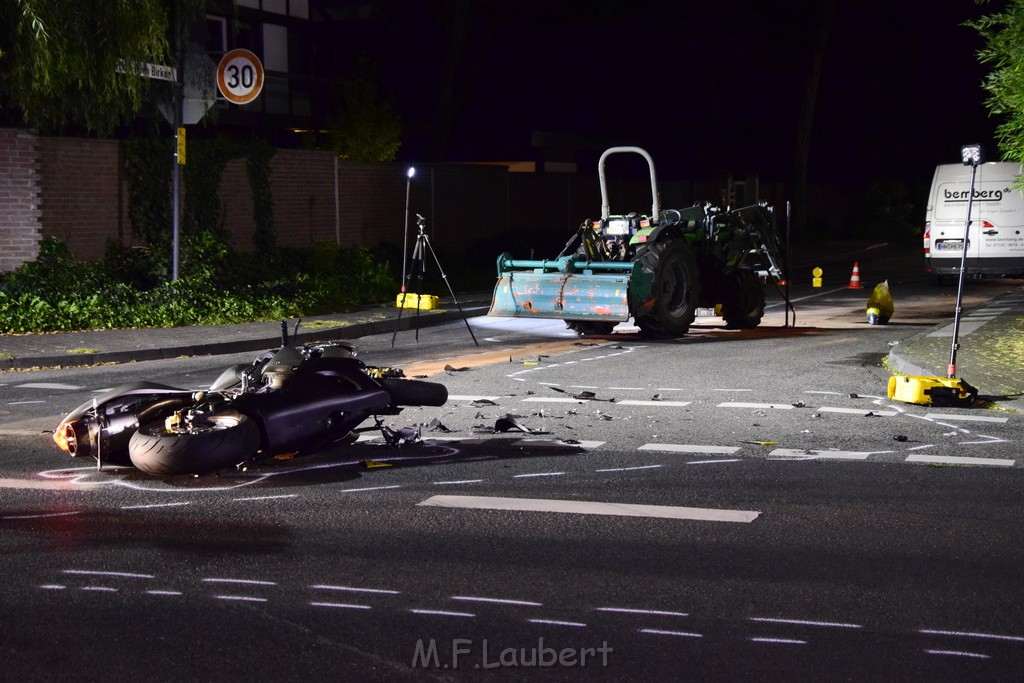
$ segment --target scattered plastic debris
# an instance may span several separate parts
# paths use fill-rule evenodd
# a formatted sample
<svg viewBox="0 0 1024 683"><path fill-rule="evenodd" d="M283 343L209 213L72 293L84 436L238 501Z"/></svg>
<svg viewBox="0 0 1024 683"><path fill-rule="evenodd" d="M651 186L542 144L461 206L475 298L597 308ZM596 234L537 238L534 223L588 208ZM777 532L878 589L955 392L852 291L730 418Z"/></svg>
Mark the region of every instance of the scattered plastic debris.
<svg viewBox="0 0 1024 683"><path fill-rule="evenodd" d="M497 420L494 427L494 432L506 432L515 430L530 434L550 434L551 432L541 429L530 428L523 425L510 413L504 417Z"/></svg>
<svg viewBox="0 0 1024 683"><path fill-rule="evenodd" d="M425 425L429 431L436 432L449 433L454 431L442 423L441 423L439 419L435 418Z"/></svg>
<svg viewBox="0 0 1024 683"><path fill-rule="evenodd" d="M382 425L380 429L383 436L388 446L397 447L405 444L419 442L421 438L421 431L419 426L407 427L396 430L390 428Z"/></svg>
<svg viewBox="0 0 1024 683"><path fill-rule="evenodd" d="M744 440L740 442L743 443L756 445L763 446L769 446L778 445L780 442L768 441Z"/></svg>

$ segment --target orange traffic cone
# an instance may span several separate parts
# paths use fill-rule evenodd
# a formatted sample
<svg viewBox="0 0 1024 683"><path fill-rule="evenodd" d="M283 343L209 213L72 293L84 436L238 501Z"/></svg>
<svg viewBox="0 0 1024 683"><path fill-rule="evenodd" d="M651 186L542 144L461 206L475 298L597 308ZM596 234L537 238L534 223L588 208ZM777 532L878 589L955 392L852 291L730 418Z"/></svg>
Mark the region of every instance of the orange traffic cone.
<svg viewBox="0 0 1024 683"><path fill-rule="evenodd" d="M855 261L852 272L850 281L847 289L861 289L863 288L860 280L859 267L858 263Z"/></svg>

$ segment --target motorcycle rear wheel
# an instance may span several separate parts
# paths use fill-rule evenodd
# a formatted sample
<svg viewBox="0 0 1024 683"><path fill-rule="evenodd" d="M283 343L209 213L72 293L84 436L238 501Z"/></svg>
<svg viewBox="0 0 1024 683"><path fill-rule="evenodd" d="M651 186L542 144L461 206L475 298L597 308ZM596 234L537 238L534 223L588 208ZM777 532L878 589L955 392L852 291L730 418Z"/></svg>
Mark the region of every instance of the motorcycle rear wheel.
<svg viewBox="0 0 1024 683"><path fill-rule="evenodd" d="M258 425L245 415L233 411L211 415L199 426L182 429L168 429L162 420L144 424L133 434L129 443L129 455L134 466L145 473L158 476L168 476L186 474L205 474L227 466L235 465L250 459L259 449L261 438Z"/></svg>

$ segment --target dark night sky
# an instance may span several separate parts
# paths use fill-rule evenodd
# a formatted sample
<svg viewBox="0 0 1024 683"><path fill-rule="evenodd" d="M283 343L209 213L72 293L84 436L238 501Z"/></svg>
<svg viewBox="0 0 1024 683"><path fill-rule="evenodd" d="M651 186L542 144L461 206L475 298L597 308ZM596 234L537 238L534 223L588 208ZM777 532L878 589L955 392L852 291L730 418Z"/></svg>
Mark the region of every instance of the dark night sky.
<svg viewBox="0 0 1024 683"><path fill-rule="evenodd" d="M463 161L535 159L530 133L539 130L590 136L649 149L663 178L701 179L720 173L760 173L763 179L791 180L801 102L811 60L814 28L823 3L810 0L717 0L713 2L581 0L550 1L521 0L496 13L489 2L474 2L473 30L460 67L458 93L467 99L456 117L446 159ZM971 0L838 0L828 37L815 114L809 171L809 181L858 184L881 178L926 182L937 163L956 162L962 142L985 142L991 159L997 155L991 140L995 124L985 113L981 83L986 70L976 61L981 39L961 22L998 9L998 3L979 7ZM433 154L427 139L445 36L436 19L413 11L392 22L389 43L379 56L385 90L394 93L406 133L400 160L415 162Z"/></svg>

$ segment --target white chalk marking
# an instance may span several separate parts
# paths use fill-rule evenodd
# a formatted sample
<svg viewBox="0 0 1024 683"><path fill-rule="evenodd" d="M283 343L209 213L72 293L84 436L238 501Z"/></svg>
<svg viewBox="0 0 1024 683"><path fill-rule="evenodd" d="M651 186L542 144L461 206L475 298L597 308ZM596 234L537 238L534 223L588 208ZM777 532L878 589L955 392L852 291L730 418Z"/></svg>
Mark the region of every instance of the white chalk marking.
<svg viewBox="0 0 1024 683"><path fill-rule="evenodd" d="M452 596L451 599L458 601L473 602L519 606L525 606L538 607L543 606L543 603L538 602L512 599L496 598L473 596Z"/></svg>
<svg viewBox="0 0 1024 683"><path fill-rule="evenodd" d="M527 619L529 623L548 625L572 627L583 628L587 626L585 623L545 619Z"/></svg>
<svg viewBox="0 0 1024 683"><path fill-rule="evenodd" d="M930 635L935 635L989 639L1024 643L1024 637L1018 636L994 634L979 632L966 632L942 630L924 629L920 629L919 633Z"/></svg>
<svg viewBox="0 0 1024 683"><path fill-rule="evenodd" d="M670 636L692 638L701 638L704 636L698 633L674 631L657 629L648 629L639 629L639 633Z"/></svg>
<svg viewBox="0 0 1024 683"><path fill-rule="evenodd" d="M203 578L202 582L207 583L230 584L252 585L265 586L276 586L277 582L258 580L239 579L231 578Z"/></svg>
<svg viewBox="0 0 1024 683"><path fill-rule="evenodd" d="M63 574L90 576L102 576L124 578L149 579L154 579L155 575L112 571L92 570L63 570Z"/></svg>
<svg viewBox="0 0 1024 683"><path fill-rule="evenodd" d="M637 614L659 616L684 617L689 617L688 613L658 610L653 610L630 608L608 607L595 608L596 611L614 613Z"/></svg>
<svg viewBox="0 0 1024 683"><path fill-rule="evenodd" d="M539 512L548 512L593 515L644 517L704 521L751 523L761 514L757 511L751 511L599 502L476 496L436 495L423 501L417 505L455 508Z"/></svg>
<svg viewBox="0 0 1024 683"><path fill-rule="evenodd" d="M409 611L415 614L427 615L444 616L470 618L475 618L476 615L472 613L438 610L416 609L410 609Z"/></svg>
<svg viewBox="0 0 1024 683"><path fill-rule="evenodd" d="M953 656L969 658L984 659L990 659L991 657L985 654L959 651L945 650L924 650L927 654L947 656Z"/></svg>
<svg viewBox="0 0 1024 683"><path fill-rule="evenodd" d="M859 629L863 627L858 624L839 622L829 622L809 620L778 618L750 617L749 620L753 622L782 624L834 628Z"/></svg>
<svg viewBox="0 0 1024 683"><path fill-rule="evenodd" d="M400 591L394 590L380 589L348 586L328 585L312 585L311 589L351 592L377 594L396 595L400 594Z"/></svg>
<svg viewBox="0 0 1024 683"><path fill-rule="evenodd" d="M620 472L650 469L654 469L664 467L658 463L657 465L653 465L637 466L616 468L598 469L594 472L604 473L611 472Z"/></svg>

